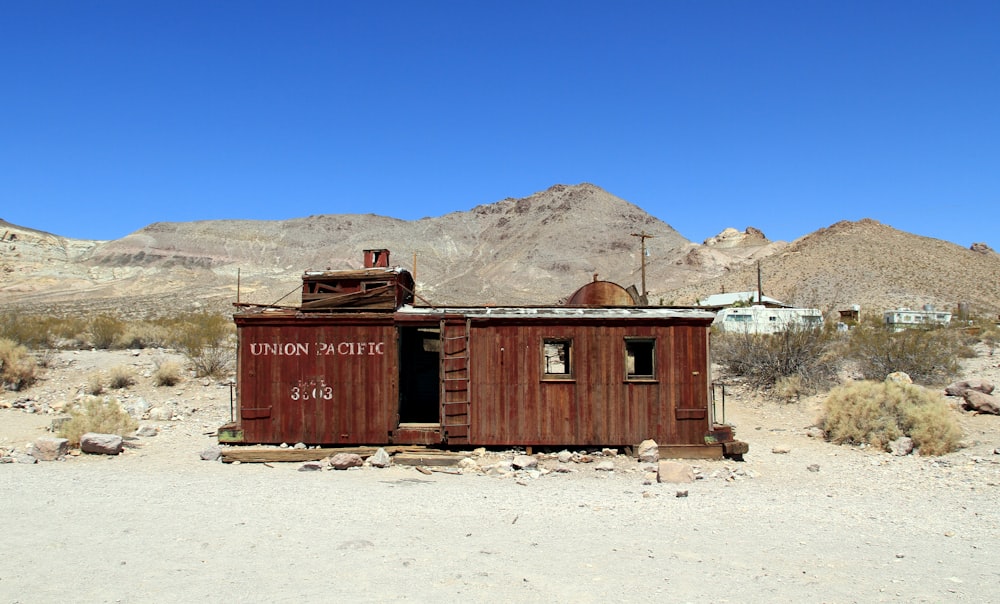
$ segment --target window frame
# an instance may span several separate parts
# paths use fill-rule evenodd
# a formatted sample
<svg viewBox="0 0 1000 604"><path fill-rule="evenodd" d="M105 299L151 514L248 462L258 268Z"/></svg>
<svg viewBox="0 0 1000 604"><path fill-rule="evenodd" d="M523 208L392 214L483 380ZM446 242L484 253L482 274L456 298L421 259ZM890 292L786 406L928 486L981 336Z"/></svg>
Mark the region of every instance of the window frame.
<svg viewBox="0 0 1000 604"><path fill-rule="evenodd" d="M626 336L623 340L624 368L624 378L626 382L642 382L649 383L658 381L657 376L657 337ZM637 350L638 345L648 345L648 359L644 359L650 368L650 373L636 373L636 367L637 364L635 360L639 357L635 353L641 351L641 349ZM629 367L630 349L633 353L632 371L630 372Z"/></svg>
<svg viewBox="0 0 1000 604"><path fill-rule="evenodd" d="M575 379L574 339L571 337L542 337L540 347L540 353L541 376L543 381L571 381ZM564 356L565 371L560 373L550 372L550 365L547 350L551 346L559 346L565 351Z"/></svg>

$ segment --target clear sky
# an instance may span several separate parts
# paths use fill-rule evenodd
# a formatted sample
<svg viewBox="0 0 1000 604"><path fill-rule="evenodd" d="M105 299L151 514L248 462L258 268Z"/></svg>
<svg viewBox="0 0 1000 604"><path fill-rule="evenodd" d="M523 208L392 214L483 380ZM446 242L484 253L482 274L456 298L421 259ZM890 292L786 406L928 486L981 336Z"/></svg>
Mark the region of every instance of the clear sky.
<svg viewBox="0 0 1000 604"><path fill-rule="evenodd" d="M566 184L590 182L634 203L697 243L727 227L758 227L771 239L791 240L841 220L870 217L899 229L968 246L980 240L1000 250L1000 4L995 0L593 1L422 1L0 0L0 219L82 240L118 238L154 222L214 219L287 219L315 214L374 213L406 219L437 216Z"/></svg>

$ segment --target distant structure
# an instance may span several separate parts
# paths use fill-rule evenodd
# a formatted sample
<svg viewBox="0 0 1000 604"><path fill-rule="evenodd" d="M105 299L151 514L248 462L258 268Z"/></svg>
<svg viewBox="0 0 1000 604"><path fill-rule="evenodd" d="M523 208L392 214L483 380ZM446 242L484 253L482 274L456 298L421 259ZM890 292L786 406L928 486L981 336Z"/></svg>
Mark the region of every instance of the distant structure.
<svg viewBox="0 0 1000 604"><path fill-rule="evenodd" d="M823 317L820 309L783 307L777 308L766 307L762 305L754 305L749 307L733 307L721 309L717 314L713 325L723 332L733 333L770 334L783 332L793 327L816 328L823 326Z"/></svg>
<svg viewBox="0 0 1000 604"><path fill-rule="evenodd" d="M774 308L790 308L790 306L775 299L768 296L762 295L757 291L747 291L743 292L737 292L714 294L700 300L695 304L699 307L713 309L720 309L735 306L742 306L759 305Z"/></svg>
<svg viewBox="0 0 1000 604"><path fill-rule="evenodd" d="M937 311L931 304L924 306L922 310L914 310L906 308L900 308L893 310L885 310L884 315L884 322L891 329L898 331L909 328L943 326L949 325L952 317L950 312Z"/></svg>

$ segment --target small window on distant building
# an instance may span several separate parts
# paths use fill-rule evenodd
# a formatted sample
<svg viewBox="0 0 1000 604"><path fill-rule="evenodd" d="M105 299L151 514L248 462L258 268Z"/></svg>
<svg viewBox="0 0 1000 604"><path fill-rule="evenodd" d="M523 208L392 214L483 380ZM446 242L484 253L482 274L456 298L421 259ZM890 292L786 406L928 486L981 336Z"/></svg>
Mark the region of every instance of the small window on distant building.
<svg viewBox="0 0 1000 604"><path fill-rule="evenodd" d="M544 339L542 344L543 360L543 373L545 378L568 378L572 377L572 339Z"/></svg>
<svg viewBox="0 0 1000 604"><path fill-rule="evenodd" d="M626 380L651 380L655 378L655 339L641 338L626 338L625 342L626 364Z"/></svg>

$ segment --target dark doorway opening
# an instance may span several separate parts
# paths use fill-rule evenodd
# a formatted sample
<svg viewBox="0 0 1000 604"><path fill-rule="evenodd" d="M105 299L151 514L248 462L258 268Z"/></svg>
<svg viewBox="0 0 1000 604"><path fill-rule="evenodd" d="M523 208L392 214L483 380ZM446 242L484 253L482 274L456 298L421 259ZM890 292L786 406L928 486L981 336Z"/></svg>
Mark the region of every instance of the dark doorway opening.
<svg viewBox="0 0 1000 604"><path fill-rule="evenodd" d="M399 420L401 424L426 423L440 424L439 399L439 377L440 331L437 327L400 327L400 341Z"/></svg>

